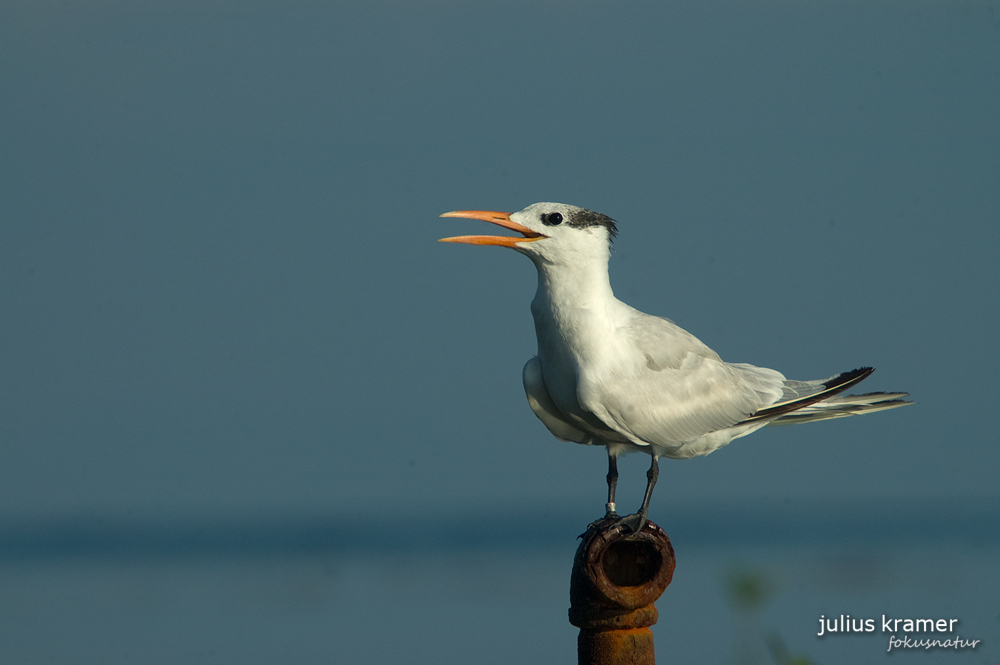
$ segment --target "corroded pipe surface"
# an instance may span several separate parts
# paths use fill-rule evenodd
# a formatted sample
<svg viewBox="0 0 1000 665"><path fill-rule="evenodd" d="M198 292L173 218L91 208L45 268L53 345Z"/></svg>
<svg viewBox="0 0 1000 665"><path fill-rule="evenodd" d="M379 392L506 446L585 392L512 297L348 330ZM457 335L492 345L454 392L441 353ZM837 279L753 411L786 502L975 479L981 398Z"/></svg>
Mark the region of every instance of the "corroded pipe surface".
<svg viewBox="0 0 1000 665"><path fill-rule="evenodd" d="M594 522L583 536L575 557L571 579L569 619L572 624L580 628L578 640L579 665L654 665L653 635L649 627L657 621L657 611L653 604L670 583L675 565L674 552L666 532L650 521L635 535L611 518Z"/></svg>

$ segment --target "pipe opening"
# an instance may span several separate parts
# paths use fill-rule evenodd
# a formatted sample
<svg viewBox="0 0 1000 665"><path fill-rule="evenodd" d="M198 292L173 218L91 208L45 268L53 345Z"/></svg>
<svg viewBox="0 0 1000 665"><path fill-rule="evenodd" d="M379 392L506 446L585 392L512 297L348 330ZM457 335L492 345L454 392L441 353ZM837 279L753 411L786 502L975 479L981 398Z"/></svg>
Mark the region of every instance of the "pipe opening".
<svg viewBox="0 0 1000 665"><path fill-rule="evenodd" d="M662 564L662 557L653 543L643 540L627 540L623 539L612 543L607 548L602 558L602 566L609 581L620 587L632 587L644 585L654 580Z"/></svg>

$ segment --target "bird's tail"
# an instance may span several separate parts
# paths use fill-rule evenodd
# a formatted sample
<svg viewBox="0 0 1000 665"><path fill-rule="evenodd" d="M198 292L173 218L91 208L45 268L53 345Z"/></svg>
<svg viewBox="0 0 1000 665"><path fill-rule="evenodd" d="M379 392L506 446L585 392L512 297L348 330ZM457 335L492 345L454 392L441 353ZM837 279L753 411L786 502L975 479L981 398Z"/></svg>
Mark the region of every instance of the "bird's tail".
<svg viewBox="0 0 1000 665"><path fill-rule="evenodd" d="M858 395L842 395L843 392L866 378L875 370L870 367L864 367L837 375L824 380L806 381L786 380L784 384L785 398L751 415L743 423L766 420L768 425L793 424L836 418L890 409L913 403L902 399L909 393L891 393L881 392Z"/></svg>
<svg viewBox="0 0 1000 665"><path fill-rule="evenodd" d="M767 426L794 424L831 419L891 409L912 404L913 402L901 399L909 394L904 392L898 393L877 392L859 395L838 395L819 402L808 405L780 416L769 422Z"/></svg>

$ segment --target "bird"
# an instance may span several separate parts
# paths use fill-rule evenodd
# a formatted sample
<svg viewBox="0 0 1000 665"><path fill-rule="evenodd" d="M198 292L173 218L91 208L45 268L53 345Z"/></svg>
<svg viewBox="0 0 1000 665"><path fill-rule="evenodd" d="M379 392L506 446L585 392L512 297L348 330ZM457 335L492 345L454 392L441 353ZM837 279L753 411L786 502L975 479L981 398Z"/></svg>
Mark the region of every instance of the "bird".
<svg viewBox="0 0 1000 665"><path fill-rule="evenodd" d="M521 235L470 235L441 238L440 242L507 247L529 257L537 270L538 283L531 307L537 341L537 354L525 363L522 373L524 390L531 410L556 439L606 447L608 456L606 517L637 533L647 523L651 496L659 475L659 458L687 459L708 454L763 427L810 422L879 411L912 404L901 391L843 395L846 390L868 377L875 369L863 367L819 380L789 380L779 371L744 363L728 363L699 339L670 320L641 312L616 298L611 287L608 268L618 223L607 215L568 204L540 202L514 213L460 209L440 216L486 221ZM652 457L642 504L637 512L619 518L615 501L618 478L617 457L626 452L644 451Z"/></svg>

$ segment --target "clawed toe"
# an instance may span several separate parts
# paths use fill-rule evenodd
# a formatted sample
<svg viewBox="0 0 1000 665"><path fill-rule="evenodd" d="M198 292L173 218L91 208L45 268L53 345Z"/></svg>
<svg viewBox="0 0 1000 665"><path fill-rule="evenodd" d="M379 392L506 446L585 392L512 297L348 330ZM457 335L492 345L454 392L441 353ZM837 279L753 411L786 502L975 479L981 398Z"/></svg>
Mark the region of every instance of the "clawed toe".
<svg viewBox="0 0 1000 665"><path fill-rule="evenodd" d="M597 528L608 528L612 525L620 525L626 528L632 533L637 533L641 531L648 521L646 515L637 513L621 517L612 512L599 519L592 522L588 525L588 531Z"/></svg>
<svg viewBox="0 0 1000 665"><path fill-rule="evenodd" d="M606 515L599 519L592 522L588 525L588 530L602 526L603 526L611 522L615 522L620 519L616 512L607 512Z"/></svg>
<svg viewBox="0 0 1000 665"><path fill-rule="evenodd" d="M617 523L627 528L633 533L637 533L641 531L647 522L647 516L641 513L636 513L620 518Z"/></svg>

